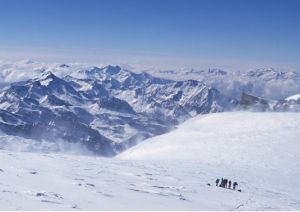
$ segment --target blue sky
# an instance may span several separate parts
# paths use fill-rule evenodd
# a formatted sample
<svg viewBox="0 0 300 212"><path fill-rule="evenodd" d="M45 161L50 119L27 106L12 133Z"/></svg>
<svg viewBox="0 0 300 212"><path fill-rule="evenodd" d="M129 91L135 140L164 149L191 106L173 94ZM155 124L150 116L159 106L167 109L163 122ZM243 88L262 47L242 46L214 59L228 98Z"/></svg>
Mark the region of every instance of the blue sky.
<svg viewBox="0 0 300 212"><path fill-rule="evenodd" d="M161 62L171 63L181 61L181 66L190 63L205 62L212 66L225 65L261 65L300 68L300 0L294 0L0 0L0 58L9 59L26 57L54 60L62 59L71 60L89 60L97 62L104 60L119 61L125 63L142 61L150 63Z"/></svg>

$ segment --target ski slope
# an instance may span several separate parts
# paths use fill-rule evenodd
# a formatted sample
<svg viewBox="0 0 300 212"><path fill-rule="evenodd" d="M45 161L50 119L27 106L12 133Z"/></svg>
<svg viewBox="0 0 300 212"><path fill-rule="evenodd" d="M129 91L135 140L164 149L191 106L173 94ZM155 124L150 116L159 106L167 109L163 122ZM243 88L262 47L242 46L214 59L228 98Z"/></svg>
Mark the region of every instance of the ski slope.
<svg viewBox="0 0 300 212"><path fill-rule="evenodd" d="M0 210L300 210L300 164L299 153L300 113L247 113L235 112L198 116L186 122L170 133L149 139L127 151L115 158L104 158L87 155L56 153L27 152L7 150L0 150ZM222 177L237 181L242 192L235 191L214 186L215 179Z"/></svg>

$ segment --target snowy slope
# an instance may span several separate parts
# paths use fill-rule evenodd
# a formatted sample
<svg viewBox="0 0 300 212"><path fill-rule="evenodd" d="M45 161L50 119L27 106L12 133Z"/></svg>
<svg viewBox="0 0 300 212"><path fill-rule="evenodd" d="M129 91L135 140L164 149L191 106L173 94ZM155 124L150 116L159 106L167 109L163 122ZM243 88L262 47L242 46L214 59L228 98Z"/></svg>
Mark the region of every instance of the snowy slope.
<svg viewBox="0 0 300 212"><path fill-rule="evenodd" d="M0 210L139 210L299 210L300 208L298 170L283 173L273 169L251 169L232 166L224 167L217 164L207 164L196 161L144 161L108 159L98 157L73 155L10 152L1 150L0 155L1 159L0 170ZM213 185L216 178L221 176L238 181L242 192L235 191L207 185L208 182Z"/></svg>
<svg viewBox="0 0 300 212"><path fill-rule="evenodd" d="M237 165L250 165L264 167L270 166L279 167L286 165L286 167L293 166L297 164L290 161L300 162L300 143L298 138L300 137L300 113L262 113L240 112L232 112L230 113L221 113L205 115L200 115L187 121L172 132L148 139L136 146L122 153L117 157L129 159L156 159L160 160L173 159L184 159L197 160L208 163L217 163Z"/></svg>
<svg viewBox="0 0 300 212"><path fill-rule="evenodd" d="M296 100L300 99L300 94L297 94L293 95L285 99L289 101L290 100Z"/></svg>
<svg viewBox="0 0 300 212"><path fill-rule="evenodd" d="M182 165L187 161L192 161L204 169L195 168L206 173L211 171L217 173L222 176L233 178L240 182L241 188L247 190L246 193L253 195L247 203L247 207L244 208L245 204L239 209L279 209L278 203L282 208L289 209L290 206L299 210L300 206L300 183L299 179L300 175L300 113L263 113L235 112L233 113L221 113L198 116L189 120L180 126L175 131L159 136L151 138L136 146L126 151L117 157L122 159L144 161L168 161L173 163ZM275 202L263 203L259 206L266 205L269 207L261 207L257 206L255 200L264 201L266 196L278 201L283 200L284 203ZM295 201L292 205L288 203L290 200Z"/></svg>
<svg viewBox="0 0 300 212"><path fill-rule="evenodd" d="M173 132L147 140L139 145L128 150L116 158L101 158L101 157L65 154L20 152L0 150L0 210L7 210L180 210L300 210L300 161L299 146L300 120L299 113L239 113L223 113L198 116L186 122ZM214 186L215 178L225 177L239 183L240 192ZM0 139L7 139L3 134Z"/></svg>

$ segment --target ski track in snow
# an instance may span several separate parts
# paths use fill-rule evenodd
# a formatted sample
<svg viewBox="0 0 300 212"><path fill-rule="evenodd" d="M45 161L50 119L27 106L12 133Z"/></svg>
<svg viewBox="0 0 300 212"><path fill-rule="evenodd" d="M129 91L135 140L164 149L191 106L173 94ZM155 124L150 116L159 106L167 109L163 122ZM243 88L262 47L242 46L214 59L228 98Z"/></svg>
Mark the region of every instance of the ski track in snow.
<svg viewBox="0 0 300 212"><path fill-rule="evenodd" d="M198 161L142 161L111 159L89 156L19 152L13 152L1 150L0 155L1 159L0 170L0 210L7 210L283 210L300 209L300 194L297 179L291 179L295 186L294 192L292 187L286 188L272 180L272 176L278 171L267 168L263 171L237 167L225 167L227 176L221 176L224 172L223 167L202 163ZM235 191L214 186L216 177L227 177L238 182L242 192ZM252 175L257 172L257 176ZM208 182L212 186L207 186Z"/></svg>

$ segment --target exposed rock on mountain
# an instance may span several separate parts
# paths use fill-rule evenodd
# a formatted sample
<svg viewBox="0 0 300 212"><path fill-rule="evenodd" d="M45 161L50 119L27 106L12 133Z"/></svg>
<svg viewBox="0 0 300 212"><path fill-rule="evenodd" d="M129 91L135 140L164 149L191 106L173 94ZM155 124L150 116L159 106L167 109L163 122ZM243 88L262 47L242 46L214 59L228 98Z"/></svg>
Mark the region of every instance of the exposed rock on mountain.
<svg viewBox="0 0 300 212"><path fill-rule="evenodd" d="M250 109L260 111L265 111L270 109L270 105L269 105L268 101L262 98L254 96L249 94L243 93L241 97L240 106L245 109Z"/></svg>
<svg viewBox="0 0 300 212"><path fill-rule="evenodd" d="M272 100L268 100L258 97L249 94L243 93L241 97L240 104L240 108L248 110L257 111L287 112L300 112L300 99L292 99L294 98L284 100L280 100L276 101Z"/></svg>
<svg viewBox="0 0 300 212"><path fill-rule="evenodd" d="M73 143L80 143L97 154L111 156L147 138L167 132L178 124L198 114L224 111L234 107L237 101L228 98L215 89L211 88L200 82L194 80L182 81L176 81L159 78L146 73L134 73L116 66L108 66L103 68L93 67L89 69L78 71L76 77L67 75L63 77L59 77L49 71L42 71L39 77L14 83L0 90L0 128L4 133L41 141L55 142L61 140ZM68 69L69 65L60 65L59 68Z"/></svg>

